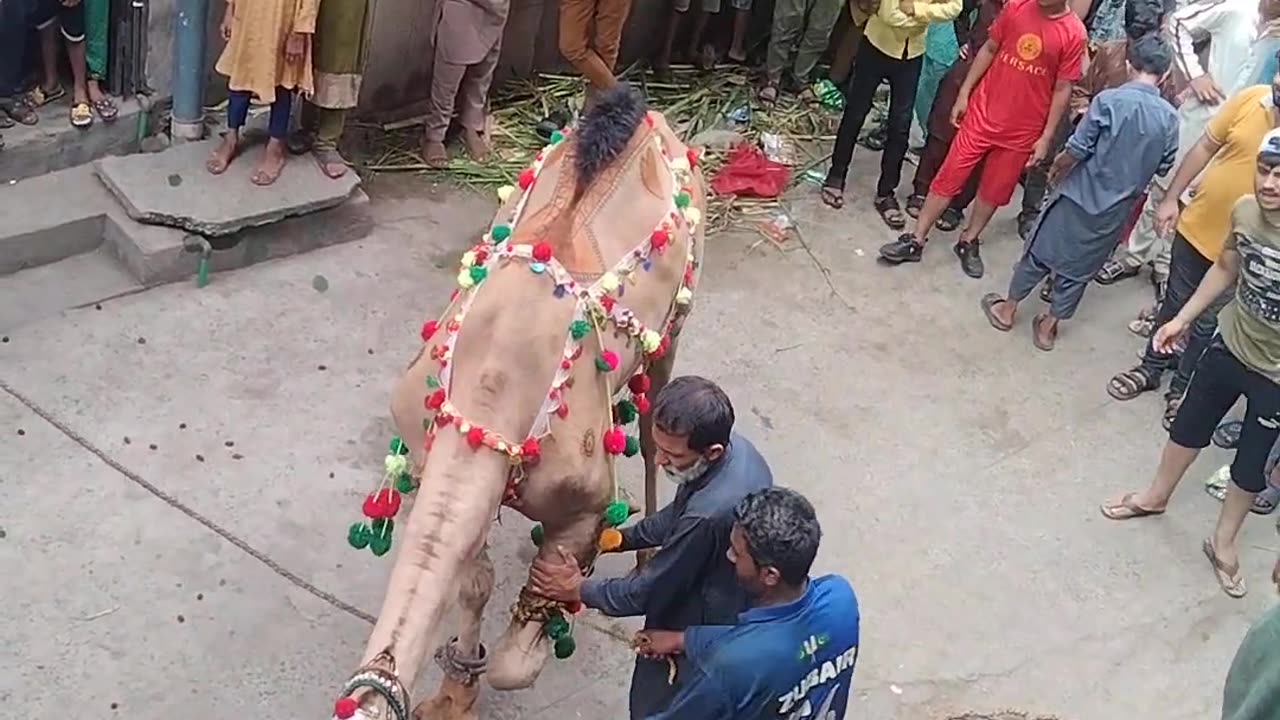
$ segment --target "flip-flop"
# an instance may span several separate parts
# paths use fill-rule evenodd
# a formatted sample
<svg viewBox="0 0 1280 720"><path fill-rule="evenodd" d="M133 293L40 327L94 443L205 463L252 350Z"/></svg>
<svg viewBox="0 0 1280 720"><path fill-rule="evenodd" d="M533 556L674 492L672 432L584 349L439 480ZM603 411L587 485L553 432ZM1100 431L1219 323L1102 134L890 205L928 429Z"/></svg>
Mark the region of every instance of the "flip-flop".
<svg viewBox="0 0 1280 720"><path fill-rule="evenodd" d="M1135 501L1136 493L1128 493L1122 497L1118 504L1104 504L1099 507L1104 517L1114 521L1122 521L1145 517L1158 516L1164 514L1165 510L1151 510L1137 505Z"/></svg>
<svg viewBox="0 0 1280 720"><path fill-rule="evenodd" d="M1047 314L1042 313L1036 315L1032 323L1032 337L1034 346L1038 349L1047 352L1054 350L1057 334L1057 328L1055 327L1048 340L1042 340L1039 329L1042 323L1049 318Z"/></svg>
<svg viewBox="0 0 1280 720"><path fill-rule="evenodd" d="M980 304L985 316L992 327L1003 332L1009 332L1012 328L1012 324L1006 323L995 314L994 307L998 304L1005 301L1005 298L996 293L988 293L982 297Z"/></svg>
<svg viewBox="0 0 1280 720"><path fill-rule="evenodd" d="M93 113L89 103L81 102L77 102L72 105L69 114L70 124L74 127L82 129L90 127L93 123Z"/></svg>
<svg viewBox="0 0 1280 720"><path fill-rule="evenodd" d="M91 101L91 106L101 120L105 123L110 123L116 120L119 111L117 105L108 97L104 96L96 101Z"/></svg>
<svg viewBox="0 0 1280 720"><path fill-rule="evenodd" d="M820 197L823 203L829 207L835 209L842 209L844 205L843 189L825 185L821 188Z"/></svg>
<svg viewBox="0 0 1280 720"><path fill-rule="evenodd" d="M1219 447L1226 449L1234 449L1238 444L1243 428L1243 421L1227 421L1218 425L1212 436L1213 443Z"/></svg>
<svg viewBox="0 0 1280 720"><path fill-rule="evenodd" d="M61 84L52 90L46 90L42 87L38 85L28 92L27 97L31 105L36 108L42 107L58 100L66 96L67 92L65 88Z"/></svg>
<svg viewBox="0 0 1280 720"><path fill-rule="evenodd" d="M1202 544L1202 550L1211 563L1216 577L1224 593L1233 598L1243 598L1247 593L1247 586L1244 579L1240 574L1240 568L1238 563L1233 567L1227 565L1220 560L1210 539L1205 539Z"/></svg>

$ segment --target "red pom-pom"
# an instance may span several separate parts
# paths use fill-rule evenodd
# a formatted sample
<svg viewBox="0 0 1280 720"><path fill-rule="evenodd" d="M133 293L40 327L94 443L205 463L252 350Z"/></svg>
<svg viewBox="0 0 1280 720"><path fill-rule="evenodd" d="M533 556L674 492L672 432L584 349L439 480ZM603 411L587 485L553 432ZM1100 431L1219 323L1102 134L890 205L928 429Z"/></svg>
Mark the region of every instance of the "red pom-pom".
<svg viewBox="0 0 1280 720"><path fill-rule="evenodd" d="M635 404L640 415L645 415L649 413L651 405L650 402L645 394L633 395L633 401Z"/></svg>
<svg viewBox="0 0 1280 720"><path fill-rule="evenodd" d="M572 365L572 361L568 359L563 359L561 363L561 368L566 370L571 369Z"/></svg>
<svg viewBox="0 0 1280 720"><path fill-rule="evenodd" d="M460 323L455 319L450 319L446 324L446 328L448 332L452 333L456 333L460 328Z"/></svg>
<svg viewBox="0 0 1280 720"><path fill-rule="evenodd" d="M615 298L609 295L602 295L600 298L600 303L606 312L612 312L615 305Z"/></svg>
<svg viewBox="0 0 1280 720"><path fill-rule="evenodd" d="M475 257L475 262L477 265L482 264L488 259L488 253L487 249L479 248L474 251Z"/></svg>
<svg viewBox="0 0 1280 720"><path fill-rule="evenodd" d="M334 715L340 720L348 720L354 716L358 708L358 703L354 698L348 697L343 697L336 701L334 707Z"/></svg>
<svg viewBox="0 0 1280 720"><path fill-rule="evenodd" d="M683 284L691 288L693 284L693 268L690 266L686 268L683 278Z"/></svg>
<svg viewBox="0 0 1280 720"><path fill-rule="evenodd" d="M699 157L699 153L693 148L691 147L687 149L686 156L689 163L691 167L696 167Z"/></svg>
<svg viewBox="0 0 1280 720"><path fill-rule="evenodd" d="M579 601L572 601L565 604L564 607L565 610L572 614L578 614L583 608L583 604Z"/></svg>
<svg viewBox="0 0 1280 720"><path fill-rule="evenodd" d="M605 450L610 454L616 455L620 454L625 450L626 444L626 437L623 429L619 426L615 426L607 430L603 435L603 445Z"/></svg>
<svg viewBox="0 0 1280 720"><path fill-rule="evenodd" d="M619 361L618 355L614 351L606 349L600 353L600 359L610 372L617 368Z"/></svg>
<svg viewBox="0 0 1280 720"><path fill-rule="evenodd" d="M381 503L379 502L376 494L372 493L367 495L362 504L362 514L367 517L376 519L381 516Z"/></svg>
<svg viewBox="0 0 1280 720"><path fill-rule="evenodd" d="M437 426L444 426L450 424L452 421L452 417L449 413L441 412L436 415L435 421Z"/></svg>
<svg viewBox="0 0 1280 720"><path fill-rule="evenodd" d="M532 251L532 256L535 261L545 263L550 261L552 257L552 247L548 242L542 241L534 244Z"/></svg>
<svg viewBox="0 0 1280 720"><path fill-rule="evenodd" d="M650 380L646 373L638 373L630 378L628 382L628 387L633 394L640 395L648 392L650 385Z"/></svg>
<svg viewBox="0 0 1280 720"><path fill-rule="evenodd" d="M519 185L522 190L526 190L534 183L535 175L532 168L526 168L520 172L517 179Z"/></svg>
<svg viewBox="0 0 1280 720"><path fill-rule="evenodd" d="M538 439L531 436L524 441L521 446L521 455L528 460L532 461L540 458L540 445Z"/></svg>
<svg viewBox="0 0 1280 720"><path fill-rule="evenodd" d="M422 340L426 342L434 335L438 328L439 324L437 320L428 320L423 325L420 332Z"/></svg>
<svg viewBox="0 0 1280 720"><path fill-rule="evenodd" d="M426 408L430 410L437 410L441 408L445 401L446 397L445 392L443 388L438 388L428 395L425 401Z"/></svg>
<svg viewBox="0 0 1280 720"><path fill-rule="evenodd" d="M653 231L650 240L652 249L655 251L661 252L668 242L669 240L669 234L665 229L660 228Z"/></svg>
<svg viewBox="0 0 1280 720"><path fill-rule="evenodd" d="M466 432L466 442L474 449L478 449L483 443L485 435L483 428L473 426Z"/></svg>
<svg viewBox="0 0 1280 720"><path fill-rule="evenodd" d="M644 119L646 123L649 127L653 127L655 122L653 116L652 112L646 112Z"/></svg>
<svg viewBox="0 0 1280 720"><path fill-rule="evenodd" d="M382 513L381 517L390 518L395 516L400 508L401 504L401 496L399 492L391 488L386 488L379 492L377 498Z"/></svg>
<svg viewBox="0 0 1280 720"><path fill-rule="evenodd" d="M670 342L668 336L664 335L661 339L658 346L650 355L650 357L657 358L663 357L666 353L669 347Z"/></svg>
<svg viewBox="0 0 1280 720"><path fill-rule="evenodd" d="M569 412L569 408L567 404L562 400L555 410L555 414L562 419L566 418Z"/></svg>

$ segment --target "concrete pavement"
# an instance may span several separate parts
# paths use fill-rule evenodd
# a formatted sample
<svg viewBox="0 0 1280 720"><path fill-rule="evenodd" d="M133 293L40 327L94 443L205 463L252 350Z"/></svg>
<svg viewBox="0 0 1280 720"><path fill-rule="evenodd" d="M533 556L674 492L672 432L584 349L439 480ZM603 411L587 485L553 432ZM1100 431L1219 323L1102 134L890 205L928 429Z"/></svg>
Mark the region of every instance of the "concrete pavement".
<svg viewBox="0 0 1280 720"><path fill-rule="evenodd" d="M680 351L678 372L706 374L725 385L737 405L740 426L766 453L778 479L815 499L826 531L818 569L849 575L862 601L864 639L849 717L930 720L1010 708L1070 720L1205 719L1217 713L1225 670L1249 622L1276 601L1267 579L1277 548L1273 519L1250 518L1244 536L1249 598L1234 602L1220 592L1198 547L1218 511L1199 484L1227 455L1206 451L1164 517L1119 526L1098 515L1099 500L1147 481L1162 441L1156 397L1119 405L1104 394L1105 379L1134 362L1138 342L1122 326L1150 293L1141 282L1094 288L1050 355L1032 348L1028 316L1008 335L990 330L977 306L982 292L1002 289L1018 246L1009 212L987 236L988 279L965 279L941 236L921 265L887 270L874 263L875 247L891 238L869 206L874 158L858 158L846 211L827 210L809 193L794 202L806 246L779 252L746 232L711 238L704 278ZM40 720L76 710L94 718L327 717L333 696L362 650L369 626L300 588L211 528L219 528L291 574L367 613L377 613L389 563L348 549L344 534L386 451L388 388L417 349L416 328L448 298L458 255L488 221L489 199L429 189L413 178L389 176L371 187L376 228L363 240L216 276L208 287L169 285L8 330L0 349L0 379L17 394L0 392L0 569L9 610L1 626L0 701ZM568 662L552 662L531 691L483 696L483 718L623 717L630 653L614 636L634 625L595 616L579 634L579 653ZM498 581L484 632L490 641L501 631L530 555L526 520L506 512L491 538ZM175 501L167 503L94 454L93 449ZM640 469L629 462L624 479L638 493ZM63 433L16 397L21 396L77 437ZM417 683L417 695L432 690L435 671Z"/></svg>

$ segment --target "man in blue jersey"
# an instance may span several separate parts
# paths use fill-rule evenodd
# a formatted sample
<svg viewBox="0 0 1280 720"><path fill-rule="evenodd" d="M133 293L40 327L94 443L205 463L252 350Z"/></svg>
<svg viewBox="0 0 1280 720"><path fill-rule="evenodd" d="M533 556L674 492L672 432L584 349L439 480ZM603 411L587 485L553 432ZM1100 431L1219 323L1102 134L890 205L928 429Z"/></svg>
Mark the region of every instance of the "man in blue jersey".
<svg viewBox="0 0 1280 720"><path fill-rule="evenodd" d="M680 679L680 691L666 711L650 716L650 720L762 720L782 717L791 720L838 720L844 717L858 652L859 614L856 597L848 581L837 575L808 578L822 534L813 506L799 492L773 487L751 493L738 504L727 554L739 582L752 598L752 607L740 615L737 626L692 626L681 632L649 630L637 634L637 652L650 657L685 655L684 670L692 676Z"/></svg>

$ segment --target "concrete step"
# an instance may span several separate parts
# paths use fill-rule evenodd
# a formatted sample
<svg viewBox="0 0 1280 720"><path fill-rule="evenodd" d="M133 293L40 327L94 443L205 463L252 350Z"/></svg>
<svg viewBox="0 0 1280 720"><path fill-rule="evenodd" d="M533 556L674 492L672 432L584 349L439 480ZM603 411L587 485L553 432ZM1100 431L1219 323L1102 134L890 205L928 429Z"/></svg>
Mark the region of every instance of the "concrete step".
<svg viewBox="0 0 1280 720"><path fill-rule="evenodd" d="M79 129L69 124L69 98L39 109L39 122L33 126L17 126L2 131L5 147L0 152L0 182L6 183L38 176L85 164L106 156L135 152L138 144L140 118L145 115L136 100L118 101L120 113L113 123L104 123L96 118L91 128Z"/></svg>
<svg viewBox="0 0 1280 720"><path fill-rule="evenodd" d="M137 281L108 248L102 247L92 251L0 277L0 333L57 315L66 310L82 307L143 289L143 285Z"/></svg>

